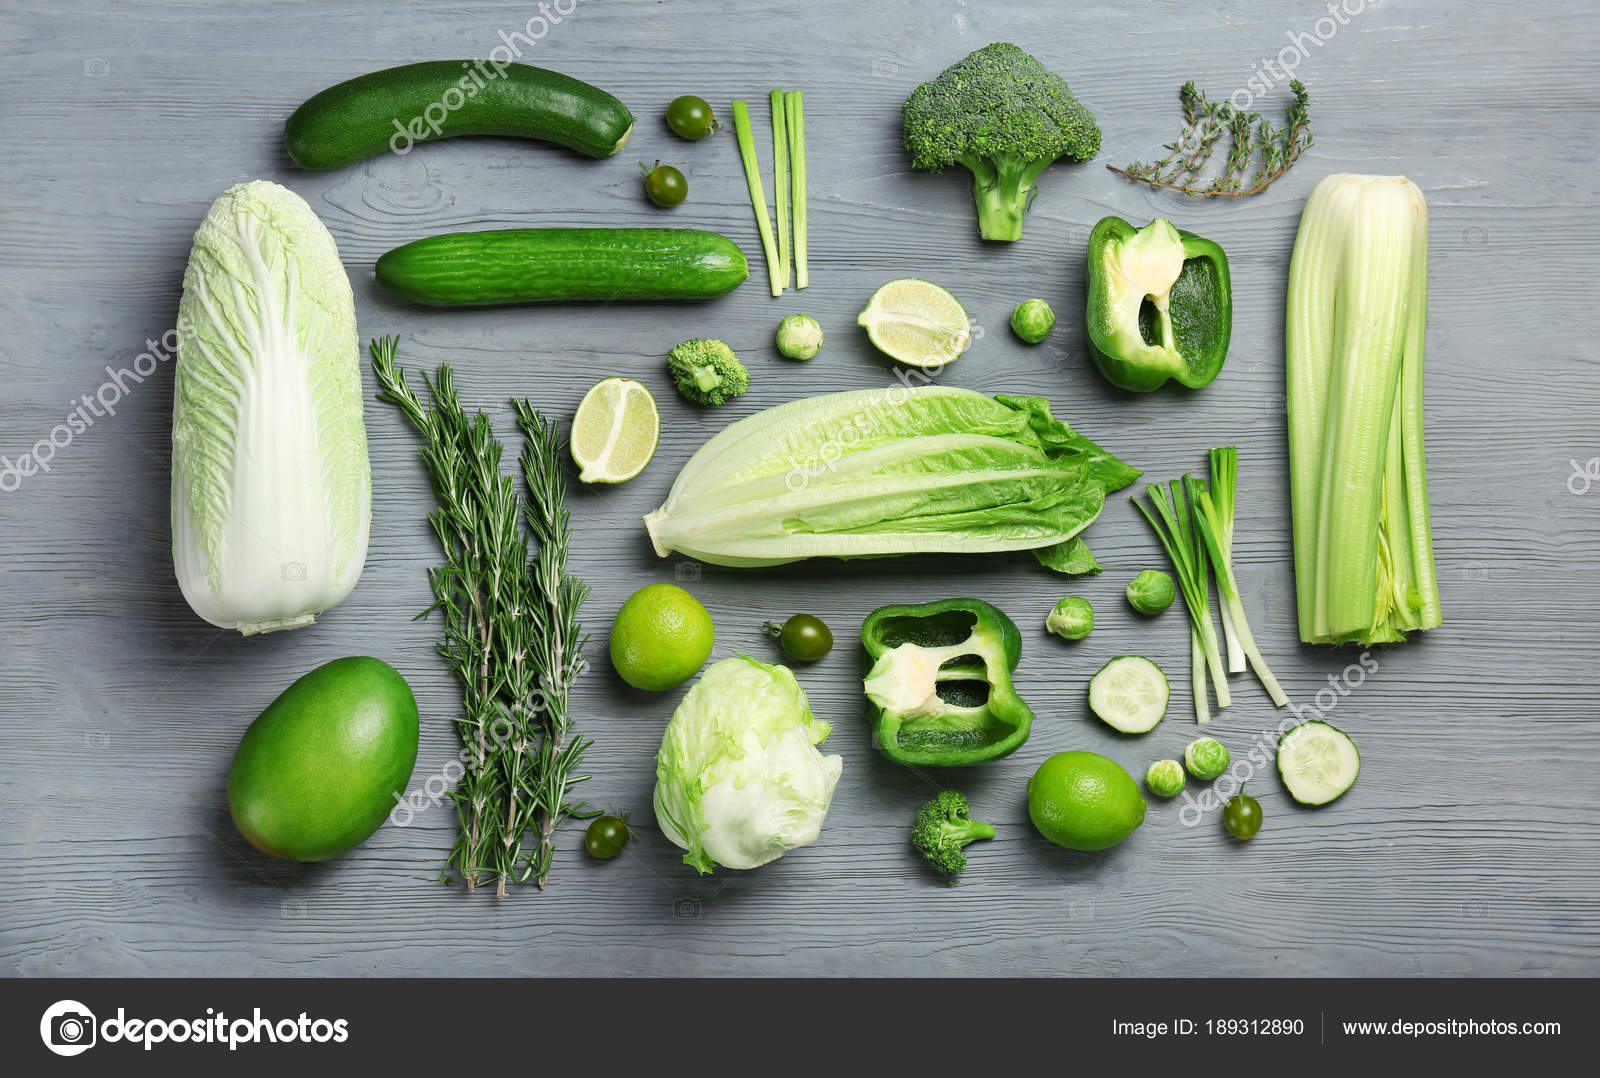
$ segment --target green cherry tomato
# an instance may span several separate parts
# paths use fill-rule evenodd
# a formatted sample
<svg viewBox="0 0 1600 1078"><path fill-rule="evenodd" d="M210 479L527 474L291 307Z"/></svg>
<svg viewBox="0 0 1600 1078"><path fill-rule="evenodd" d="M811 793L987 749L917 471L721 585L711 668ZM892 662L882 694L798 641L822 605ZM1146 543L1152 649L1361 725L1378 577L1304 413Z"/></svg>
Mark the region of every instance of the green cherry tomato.
<svg viewBox="0 0 1600 1078"><path fill-rule="evenodd" d="M645 187L648 197L659 206L670 208L681 204L687 196L687 182L682 172L671 166L660 165L659 161L653 166L646 166L641 161L641 167L645 173Z"/></svg>
<svg viewBox="0 0 1600 1078"><path fill-rule="evenodd" d="M668 124L674 133L686 139L698 140L719 129L720 125L715 118L710 105L703 98L693 95L684 95L675 99L669 104L666 116Z"/></svg>
<svg viewBox="0 0 1600 1078"><path fill-rule="evenodd" d="M585 834L585 846L589 854L599 859L613 859L626 847L631 832L624 820L612 815L604 815L594 819L589 825Z"/></svg>
<svg viewBox="0 0 1600 1078"><path fill-rule="evenodd" d="M1223 809L1222 818L1225 827L1232 836L1240 840L1252 839L1260 830L1263 820L1263 813L1257 800L1245 794L1242 788L1239 793L1227 801Z"/></svg>
<svg viewBox="0 0 1600 1078"><path fill-rule="evenodd" d="M789 618L780 626L772 622L765 623L765 631L777 639L783 651L792 658L804 662L816 661L828 653L833 645L833 634L820 619L808 614L797 614Z"/></svg>

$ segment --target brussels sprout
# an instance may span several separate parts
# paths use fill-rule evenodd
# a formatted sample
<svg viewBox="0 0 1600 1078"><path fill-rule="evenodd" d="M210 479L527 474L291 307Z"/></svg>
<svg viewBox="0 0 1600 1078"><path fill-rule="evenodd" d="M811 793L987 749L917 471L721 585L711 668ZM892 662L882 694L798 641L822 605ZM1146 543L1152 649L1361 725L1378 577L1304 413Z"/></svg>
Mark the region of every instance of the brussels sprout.
<svg viewBox="0 0 1600 1078"><path fill-rule="evenodd" d="M782 319L777 330L776 342L779 352L787 358L798 360L809 360L817 355L823 343L823 334L818 323L812 317L802 314L795 314Z"/></svg>
<svg viewBox="0 0 1600 1078"><path fill-rule="evenodd" d="M1049 305L1044 301L1036 298L1026 300L1018 304L1013 310L1010 321L1012 328L1018 337L1025 342L1035 344L1042 342L1049 334L1055 325L1056 317Z"/></svg>
<svg viewBox="0 0 1600 1078"><path fill-rule="evenodd" d="M1069 640L1081 639L1089 634L1093 627L1093 612L1091 603L1085 598L1075 596L1060 599L1048 614L1045 625L1048 631Z"/></svg>
<svg viewBox="0 0 1600 1078"><path fill-rule="evenodd" d="M1165 572L1147 569L1139 573L1126 587L1127 599L1137 612L1147 615L1156 615L1168 609L1174 602L1176 593L1173 579Z"/></svg>
<svg viewBox="0 0 1600 1078"><path fill-rule="evenodd" d="M1177 759L1164 759L1152 763L1146 771L1145 783L1150 792L1159 797L1168 798L1176 796L1186 786L1186 778L1183 767Z"/></svg>
<svg viewBox="0 0 1600 1078"><path fill-rule="evenodd" d="M1198 780L1209 781L1216 779L1226 771L1230 762L1229 752L1220 742L1212 738L1204 737L1193 741L1184 749L1184 762L1191 774Z"/></svg>

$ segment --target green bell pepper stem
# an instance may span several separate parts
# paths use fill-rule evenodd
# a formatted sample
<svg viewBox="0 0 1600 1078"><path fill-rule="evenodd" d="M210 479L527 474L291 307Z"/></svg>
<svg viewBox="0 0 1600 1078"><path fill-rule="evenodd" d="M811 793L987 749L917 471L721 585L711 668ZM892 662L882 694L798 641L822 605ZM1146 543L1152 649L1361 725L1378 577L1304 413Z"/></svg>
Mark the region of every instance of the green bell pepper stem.
<svg viewBox="0 0 1600 1078"><path fill-rule="evenodd" d="M1173 379L1190 388L1201 388L1216 378L1226 358L1231 330L1231 282L1226 255L1215 242L1181 230L1160 217L1139 230L1122 218L1107 216L1092 230L1087 251L1089 282L1086 322L1092 355L1103 376L1122 389L1143 392L1153 390Z"/></svg>
<svg viewBox="0 0 1600 1078"><path fill-rule="evenodd" d="M976 599L957 598L915 605L891 605L874 610L862 624L861 640L873 662L863 687L873 706L874 743L890 760L914 766L961 766L1002 758L1026 742L1035 715L1014 689L1012 675L1020 660L1021 636L1014 622L995 606Z"/></svg>

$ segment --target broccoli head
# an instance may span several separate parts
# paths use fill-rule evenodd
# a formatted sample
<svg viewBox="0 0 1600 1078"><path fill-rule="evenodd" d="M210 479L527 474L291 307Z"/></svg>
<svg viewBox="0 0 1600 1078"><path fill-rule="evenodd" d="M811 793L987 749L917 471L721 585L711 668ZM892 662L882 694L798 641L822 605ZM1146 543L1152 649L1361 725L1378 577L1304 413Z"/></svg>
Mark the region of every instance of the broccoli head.
<svg viewBox="0 0 1600 1078"><path fill-rule="evenodd" d="M709 339L694 339L683 342L671 349L667 358L669 370L680 393L689 400L697 404L719 405L744 393L749 385L749 372L724 341Z"/></svg>
<svg viewBox="0 0 1600 1078"><path fill-rule="evenodd" d="M939 171L958 163L972 172L981 235L985 240L1019 240L1023 217L1036 191L1032 181L1056 159L1089 160L1099 151L1101 133L1091 113L1072 96L1067 83L1013 43L993 43L974 52L913 92L903 107L904 143L916 169Z"/></svg>
<svg viewBox="0 0 1600 1078"><path fill-rule="evenodd" d="M974 841L993 838L997 832L992 825L971 819L968 799L957 791L943 791L920 807L912 829L912 844L939 874L950 877L953 886L955 876L964 870L967 862L963 847Z"/></svg>

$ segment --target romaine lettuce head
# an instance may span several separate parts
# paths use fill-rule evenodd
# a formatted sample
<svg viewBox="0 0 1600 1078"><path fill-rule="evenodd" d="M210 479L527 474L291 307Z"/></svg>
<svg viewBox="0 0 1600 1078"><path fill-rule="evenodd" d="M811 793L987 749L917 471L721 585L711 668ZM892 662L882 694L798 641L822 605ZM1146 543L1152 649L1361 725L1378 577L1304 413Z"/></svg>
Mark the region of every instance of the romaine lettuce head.
<svg viewBox="0 0 1600 1078"><path fill-rule="evenodd" d="M733 423L708 441L682 468L664 504L644 519L657 554L677 552L708 563L744 567L774 565L815 557L875 557L915 553L976 553L1035 549L1063 544L1088 526L1101 511L1106 493L1129 484L1142 474L1053 416L1043 398L984 394L947 385L849 391L792 401Z"/></svg>
<svg viewBox="0 0 1600 1078"><path fill-rule="evenodd" d="M706 874L717 864L736 869L756 868L817 839L842 769L842 756L823 756L816 747L830 734L831 726L813 717L805 694L788 668L739 656L713 664L689 691L669 722L658 757L654 810L661 832L687 852L683 861Z"/></svg>

